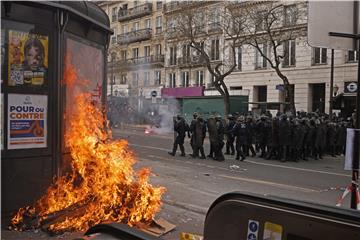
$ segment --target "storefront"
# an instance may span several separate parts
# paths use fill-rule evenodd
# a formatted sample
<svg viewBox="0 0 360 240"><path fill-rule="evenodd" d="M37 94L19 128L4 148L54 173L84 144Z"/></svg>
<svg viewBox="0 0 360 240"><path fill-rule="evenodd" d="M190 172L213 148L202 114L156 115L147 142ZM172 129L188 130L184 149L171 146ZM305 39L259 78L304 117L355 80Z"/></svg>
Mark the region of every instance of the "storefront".
<svg viewBox="0 0 360 240"><path fill-rule="evenodd" d="M80 91L91 92L93 98L101 104L105 104L106 96L106 82L105 78L106 52L111 31L106 13L92 3L86 2L32 2L1 2L2 15L1 32L1 65L2 69L1 82L1 106L2 202L2 213L6 214L17 208L31 203L41 195L53 178L60 175L65 168L67 152L64 142L64 134L67 123L65 118L66 112L75 99L68 89L68 85L63 81L64 65L71 64L79 73L79 78L88 80L86 86L75 81L74 85Z"/></svg>

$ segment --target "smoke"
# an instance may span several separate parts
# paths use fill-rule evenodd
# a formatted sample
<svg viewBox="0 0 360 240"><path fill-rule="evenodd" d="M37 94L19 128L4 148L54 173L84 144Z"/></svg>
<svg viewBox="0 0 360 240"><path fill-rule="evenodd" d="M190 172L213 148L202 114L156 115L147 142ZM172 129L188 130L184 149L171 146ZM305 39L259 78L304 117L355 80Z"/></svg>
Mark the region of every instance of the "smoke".
<svg viewBox="0 0 360 240"><path fill-rule="evenodd" d="M158 105L159 119L160 120L158 125L157 126L153 126L151 129L154 133L162 135L163 134L173 133L173 119L176 115L181 113L181 109L178 101L174 98L167 98L165 104L160 104Z"/></svg>

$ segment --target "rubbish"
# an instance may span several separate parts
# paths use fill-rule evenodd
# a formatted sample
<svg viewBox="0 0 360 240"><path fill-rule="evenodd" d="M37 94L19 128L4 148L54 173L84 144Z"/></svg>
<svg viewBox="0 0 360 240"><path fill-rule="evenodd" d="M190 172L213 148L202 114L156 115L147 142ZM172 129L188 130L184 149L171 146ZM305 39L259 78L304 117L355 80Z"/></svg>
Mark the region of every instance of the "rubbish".
<svg viewBox="0 0 360 240"><path fill-rule="evenodd" d="M209 173L205 173L202 175L209 176L211 175Z"/></svg>
<svg viewBox="0 0 360 240"><path fill-rule="evenodd" d="M141 224L137 224L137 227L142 231L154 236L158 237L163 235L175 229L176 225L173 224L169 222L162 218L160 218L156 220L154 218L153 222L149 225Z"/></svg>
<svg viewBox="0 0 360 240"><path fill-rule="evenodd" d="M233 170L239 169L241 168L237 165L231 165L229 168Z"/></svg>
<svg viewBox="0 0 360 240"><path fill-rule="evenodd" d="M190 233L182 232L180 234L180 240L203 240L203 236L198 235Z"/></svg>

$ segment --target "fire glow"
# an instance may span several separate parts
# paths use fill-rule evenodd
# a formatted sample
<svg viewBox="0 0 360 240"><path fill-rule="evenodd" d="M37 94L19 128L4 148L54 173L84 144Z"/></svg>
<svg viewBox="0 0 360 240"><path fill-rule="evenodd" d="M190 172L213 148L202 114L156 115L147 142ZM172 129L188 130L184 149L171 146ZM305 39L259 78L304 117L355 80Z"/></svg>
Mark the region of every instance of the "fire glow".
<svg viewBox="0 0 360 240"><path fill-rule="evenodd" d="M71 165L71 171L66 175L57 178L42 197L32 206L21 208L13 218L11 224L12 229L21 231L30 229L41 228L52 233L59 233L78 230L83 231L99 223L106 222L121 222L133 226L139 224L147 224L151 223L155 215L160 210L162 194L166 191L164 187L154 187L148 182L151 171L146 168L135 172L133 166L136 161L133 153L129 150L128 143L124 140L112 140L111 133L106 127L106 115L93 101L90 93L78 93L74 105L74 110L69 119L71 125L66 130L65 139L66 145L70 150L72 160ZM77 75L74 67L67 61L64 78L65 82L73 83Z"/></svg>

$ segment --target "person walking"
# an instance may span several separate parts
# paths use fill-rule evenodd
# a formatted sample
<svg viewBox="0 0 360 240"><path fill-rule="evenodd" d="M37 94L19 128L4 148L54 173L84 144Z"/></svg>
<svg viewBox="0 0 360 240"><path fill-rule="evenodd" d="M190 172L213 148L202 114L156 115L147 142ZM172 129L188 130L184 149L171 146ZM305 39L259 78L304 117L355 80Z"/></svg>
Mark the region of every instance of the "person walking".
<svg viewBox="0 0 360 240"><path fill-rule="evenodd" d="M216 127L217 137L215 143L215 147L214 151L215 157L214 155L214 160L220 161L224 161L225 159L222 150L224 146L224 134L225 130L224 125L222 119L220 115L218 115L215 117L216 123Z"/></svg>
<svg viewBox="0 0 360 240"><path fill-rule="evenodd" d="M195 153L189 155L194 158L199 157L200 159L206 159L203 146L205 137L206 135L206 126L204 121L202 117L200 116L198 116L196 120L194 134L193 140L194 152ZM201 155L200 157L199 156L199 151Z"/></svg>
<svg viewBox="0 0 360 240"><path fill-rule="evenodd" d="M178 147L178 145L181 151L181 155L179 155L183 157L185 156L184 139L186 135L186 132L189 131L189 127L184 118L179 115L177 115L177 116L174 120L174 130L176 134L176 137L174 142L172 151L167 153L171 155L171 156L175 156Z"/></svg>

